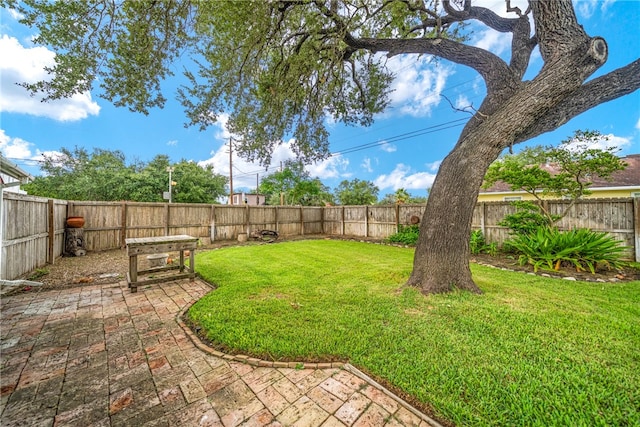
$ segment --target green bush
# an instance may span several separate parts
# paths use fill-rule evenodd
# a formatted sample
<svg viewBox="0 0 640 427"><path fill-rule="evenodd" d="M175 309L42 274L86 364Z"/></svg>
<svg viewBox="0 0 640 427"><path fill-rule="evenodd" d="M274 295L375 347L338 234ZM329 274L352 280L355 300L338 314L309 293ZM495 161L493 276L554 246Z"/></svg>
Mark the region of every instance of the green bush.
<svg viewBox="0 0 640 427"><path fill-rule="evenodd" d="M497 252L497 244L495 243L487 244L483 234L481 230L475 230L471 232L470 241L470 248L471 254L476 255L482 253L486 253L492 256L495 256Z"/></svg>
<svg viewBox="0 0 640 427"><path fill-rule="evenodd" d="M416 245L419 235L419 225L412 225L406 226L400 225L397 233L391 235L385 240L390 243L395 243L409 245Z"/></svg>
<svg viewBox="0 0 640 427"><path fill-rule="evenodd" d="M573 265L579 272L587 269L594 274L597 267L602 266L609 268L619 268L625 264L622 260L623 253L627 248L611 236L604 232L598 232L587 229L576 229L569 231L560 231L555 228L547 227L540 227L535 232L528 234L518 234L510 240L508 246L518 254L520 265L532 264L536 272L540 268L559 270L561 265Z"/></svg>
<svg viewBox="0 0 640 427"><path fill-rule="evenodd" d="M542 227L549 227L561 217L557 215L545 216L541 211L540 207L531 201L516 201L512 203L516 208L516 212L505 216L498 224L509 228L512 234L530 234Z"/></svg>

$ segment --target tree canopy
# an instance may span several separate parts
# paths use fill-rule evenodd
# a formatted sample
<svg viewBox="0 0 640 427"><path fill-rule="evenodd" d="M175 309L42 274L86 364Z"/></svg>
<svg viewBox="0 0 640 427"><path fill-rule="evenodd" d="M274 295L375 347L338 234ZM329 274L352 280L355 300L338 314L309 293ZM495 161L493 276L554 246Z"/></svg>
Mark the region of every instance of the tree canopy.
<svg viewBox="0 0 640 427"><path fill-rule="evenodd" d="M120 106L145 113L151 108L165 105L160 82L173 73L175 61L190 53L196 65L184 71L189 82L179 93L189 123L203 128L215 122L223 112L230 112L229 128L243 140L235 149L243 157L268 164L273 150L285 135L294 137L293 151L305 162L328 156L327 116L342 123L367 125L389 104L389 87L393 77L385 59L395 55L429 55L472 68L483 78L487 95L465 126L452 152L442 162L426 206L409 285L418 286L424 293L466 289L479 293L469 270L469 237L474 206L487 168L507 148L554 129L583 112L640 88L640 59L596 78L589 79L608 59L608 45L602 37L588 35L577 19L572 0L530 0L525 11L505 1L506 18L469 0L428 0L186 1L104 1L68 2L1 0L2 4L16 8L24 17L22 22L39 30L35 42L50 46L57 53L50 80L24 85L51 100L91 89L99 81L105 98ZM471 22L511 36L511 51L508 60L468 43L467 22ZM535 76L525 76L536 47L544 64Z"/></svg>
<svg viewBox="0 0 640 427"><path fill-rule="evenodd" d="M313 206L322 206L333 201L333 196L328 188L317 178L311 178L309 173L304 169L304 165L299 162L290 161L286 163L284 168L269 175L263 178L259 185L258 192L266 196L267 204L272 205L290 205Z"/></svg>
<svg viewBox="0 0 640 427"><path fill-rule="evenodd" d="M379 188L369 181L357 179L350 180L343 180L335 190L335 194L338 202L343 205L369 205L377 203L378 198Z"/></svg>
<svg viewBox="0 0 640 427"><path fill-rule="evenodd" d="M163 202L163 192L168 191L169 181L167 169L170 165L174 169L172 180L176 183L173 187L173 201L189 203L216 203L218 199L226 194L225 188L227 181L226 177L214 173L211 166L201 167L194 163L183 160L172 165L167 155L158 155L147 164L141 163L127 165L123 152L97 149L90 153L84 148L75 147L74 149L62 148L59 154L45 154L41 168L45 174L24 185L23 189L33 195L70 200L116 201L123 200L146 202Z"/></svg>

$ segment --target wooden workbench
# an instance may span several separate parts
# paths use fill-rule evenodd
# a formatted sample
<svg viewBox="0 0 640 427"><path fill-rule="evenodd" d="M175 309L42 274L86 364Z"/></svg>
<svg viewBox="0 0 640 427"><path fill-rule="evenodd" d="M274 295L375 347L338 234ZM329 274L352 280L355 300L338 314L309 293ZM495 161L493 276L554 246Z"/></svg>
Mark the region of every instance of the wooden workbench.
<svg viewBox="0 0 640 427"><path fill-rule="evenodd" d="M132 292L137 292L138 285L144 285L185 278L195 279L195 270L194 253L197 246L198 238L186 235L176 235L172 236L165 236L141 238L131 238L125 239L129 260L128 285ZM178 265L171 265L143 270L138 270L138 255L166 253L166 252L179 251L180 253ZM159 273L175 269L180 270L175 274L169 274L142 280L138 280L138 275L153 273ZM189 250L189 265L185 267L184 250Z"/></svg>

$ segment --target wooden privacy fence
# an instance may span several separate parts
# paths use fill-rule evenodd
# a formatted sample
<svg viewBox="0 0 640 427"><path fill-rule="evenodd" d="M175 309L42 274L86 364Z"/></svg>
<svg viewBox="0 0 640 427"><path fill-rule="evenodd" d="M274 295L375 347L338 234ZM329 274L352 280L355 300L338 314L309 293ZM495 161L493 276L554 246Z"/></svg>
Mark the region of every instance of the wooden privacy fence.
<svg viewBox="0 0 640 427"><path fill-rule="evenodd" d="M4 201L2 254L0 268L0 279L12 279L55 260L63 255L65 222L68 215L85 217L84 240L88 252L122 248L126 238L147 237L184 234L197 237L205 244L214 241L237 239L239 234L264 229L275 230L284 236L323 235L383 239L396 232L400 225L410 225L414 216L421 219L426 205L342 206L319 207L182 204L125 202L104 202L64 201L28 196L5 192ZM564 229L579 227L608 232L632 248L628 257L640 262L640 198L581 200L558 225ZM487 241L501 244L508 236L507 229L498 225L503 216L516 210L510 202L487 202L476 205L472 223L473 228L482 230ZM555 200L547 202L549 210L554 213L561 212L569 201Z"/></svg>

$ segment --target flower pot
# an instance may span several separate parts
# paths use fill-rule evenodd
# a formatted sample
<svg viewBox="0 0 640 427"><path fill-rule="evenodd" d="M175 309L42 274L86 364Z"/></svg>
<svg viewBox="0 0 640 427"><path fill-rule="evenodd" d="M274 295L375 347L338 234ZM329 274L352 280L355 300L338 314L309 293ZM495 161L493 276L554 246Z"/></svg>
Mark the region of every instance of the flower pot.
<svg viewBox="0 0 640 427"><path fill-rule="evenodd" d="M85 221L83 217L71 216L72 217L68 217L66 221L67 227L72 228L81 228L85 225Z"/></svg>

